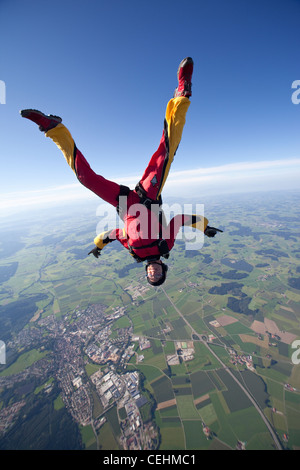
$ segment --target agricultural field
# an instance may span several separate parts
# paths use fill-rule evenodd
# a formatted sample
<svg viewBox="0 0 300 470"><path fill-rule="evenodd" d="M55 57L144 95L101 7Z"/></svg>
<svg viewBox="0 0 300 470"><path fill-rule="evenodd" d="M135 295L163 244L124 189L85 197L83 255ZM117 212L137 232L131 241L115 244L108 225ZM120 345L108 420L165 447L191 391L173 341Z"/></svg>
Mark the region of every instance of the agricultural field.
<svg viewBox="0 0 300 470"><path fill-rule="evenodd" d="M98 221L95 209L69 214L49 214L37 222L20 221L12 242L12 230L9 222L0 239L0 314L1 340L8 342L20 329L53 315L58 319L70 317L74 309L97 303L105 304L107 316L118 306L126 307L126 315L112 333L114 339L119 328L132 326L132 337L148 339L150 347L140 349L139 341L135 340L135 352L126 368L140 371L144 377L144 386L155 402L154 419L160 431L159 448L163 450L235 449L239 440L249 449L272 449L279 448L300 449L300 365L293 362L294 342L300 338L300 255L299 194L280 193L234 197L225 196L205 203L205 215L212 225L225 230L212 239L205 239L202 249L186 249L184 234L179 237L168 261L168 277L164 286L154 289L147 284L143 264L137 264L116 241L105 248L99 259L87 255L92 247ZM117 448L115 438L110 438L108 422L99 434ZM14 367L21 367L26 357L21 357ZM36 355L32 354L27 359L33 361ZM89 437L85 432L84 438L88 443Z"/></svg>
<svg viewBox="0 0 300 470"><path fill-rule="evenodd" d="M219 205L206 208L213 214L214 225L223 228L224 232L220 237L207 242L200 251L186 252L182 241L177 244L170 265L168 281L154 296L149 295L140 300L132 315L136 333L162 341L164 355L160 352L160 366L148 351L143 362L148 368L143 367L143 373L148 377L148 386L157 403L156 418L162 433L162 448L180 449L184 438L185 449L234 447L238 440L246 443L246 449L271 449L275 447L273 438L257 409L211 353L212 350L224 364L232 369L236 377L250 392L280 439L283 447L298 448L300 443L299 425L294 424L300 417L300 365L292 363L293 342L300 338L300 290L295 288L300 271L299 226L296 205L290 205L289 212L281 212L284 202L274 197L268 202L253 201L253 207L242 200L231 205L228 215ZM174 352L176 341L193 339L193 332L199 337L212 337L209 350L202 341L193 341L195 354L193 360L169 365L167 358ZM151 379L151 363L156 370L160 367L162 374L159 378ZM203 421L211 430L210 440L204 437L202 426ZM239 356L251 356L250 368L243 362L239 362ZM284 384L288 384L295 390L290 392ZM287 224L291 224L293 228L287 232ZM236 356L230 355L230 350L235 350ZM284 442L284 436L288 436L289 442Z"/></svg>

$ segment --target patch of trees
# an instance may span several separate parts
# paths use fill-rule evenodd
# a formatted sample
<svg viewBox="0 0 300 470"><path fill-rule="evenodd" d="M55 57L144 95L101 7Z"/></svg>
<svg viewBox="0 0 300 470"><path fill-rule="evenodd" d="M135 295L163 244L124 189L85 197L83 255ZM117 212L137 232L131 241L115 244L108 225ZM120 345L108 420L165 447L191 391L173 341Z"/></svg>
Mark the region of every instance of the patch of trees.
<svg viewBox="0 0 300 470"><path fill-rule="evenodd" d="M285 231L275 231L271 233L276 236L284 238L286 240L291 240L297 242L297 238L298 236L299 238L300 234L299 232Z"/></svg>
<svg viewBox="0 0 300 470"><path fill-rule="evenodd" d="M300 277L296 278L290 278L288 281L289 286L295 289L296 289L300 290Z"/></svg>
<svg viewBox="0 0 300 470"><path fill-rule="evenodd" d="M8 280L12 277L13 277L17 270L18 266L18 262L14 262L6 266L0 266L0 284L7 281Z"/></svg>
<svg viewBox="0 0 300 470"><path fill-rule="evenodd" d="M210 294L225 295L229 293L233 295L246 295L241 292L241 290L243 286L244 285L236 282L232 282L230 283L222 283L221 286L216 286L212 287L209 291Z"/></svg>
<svg viewBox="0 0 300 470"><path fill-rule="evenodd" d="M256 254L266 257L268 257L274 260L278 260L279 257L283 257L287 258L289 257L288 254L280 250L270 249L264 249L256 251Z"/></svg>
<svg viewBox="0 0 300 470"><path fill-rule="evenodd" d="M204 258L201 262L205 263L206 264L210 264L213 260L212 256L208 254L203 254L201 253L197 250L185 250L185 258L193 258L198 255L199 255L203 258Z"/></svg>
<svg viewBox="0 0 300 470"><path fill-rule="evenodd" d="M253 232L251 228L246 226L243 226L239 223L235 223L234 225L237 229L229 233L231 234L229 235L242 237L247 236L245 237L251 236L256 240L260 240L260 235L262 234Z"/></svg>
<svg viewBox="0 0 300 470"><path fill-rule="evenodd" d="M243 260L238 260L240 261L230 259L228 258L223 258L221 262L222 262L222 264L228 267L233 268L236 270L239 270L249 272L249 273L252 272L253 268L253 266L245 261Z"/></svg>
<svg viewBox="0 0 300 470"><path fill-rule="evenodd" d="M60 392L56 385L50 394L46 396L43 392L37 396L33 394L27 397L27 401L15 423L0 441L0 450L79 450L83 448L79 428L65 408L55 410L53 402Z"/></svg>
<svg viewBox="0 0 300 470"><path fill-rule="evenodd" d="M14 254L23 248L25 245L21 238L26 233L21 233L19 234L14 231L8 231L6 232L1 232L0 235L1 250L0 251L0 259L8 257Z"/></svg>
<svg viewBox="0 0 300 470"><path fill-rule="evenodd" d="M247 315L254 315L258 312L257 308L255 311L249 309L248 307L252 299L247 296L246 296L240 299L233 297L229 297L228 300L227 307L233 311L234 312Z"/></svg>
<svg viewBox="0 0 300 470"><path fill-rule="evenodd" d="M36 302L47 299L49 297L45 294L35 294L37 295L25 296L20 296L19 300L14 301L6 305L0 306L0 322L1 340L7 342L11 337L13 332L17 332L21 330L28 323L29 319L33 316L37 309Z"/></svg>
<svg viewBox="0 0 300 470"><path fill-rule="evenodd" d="M118 275L121 278L126 277L129 273L130 270L135 268L143 266L143 264L142 263L138 263L134 262L135 263L128 264L123 267L119 269L116 269L115 271Z"/></svg>

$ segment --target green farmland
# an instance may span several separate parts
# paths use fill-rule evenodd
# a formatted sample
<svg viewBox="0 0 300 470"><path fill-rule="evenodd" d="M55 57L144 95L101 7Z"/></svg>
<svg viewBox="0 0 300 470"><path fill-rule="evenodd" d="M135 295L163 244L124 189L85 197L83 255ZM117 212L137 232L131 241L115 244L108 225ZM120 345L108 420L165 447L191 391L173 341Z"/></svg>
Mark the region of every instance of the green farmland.
<svg viewBox="0 0 300 470"><path fill-rule="evenodd" d="M126 315L112 327L112 339L116 339L120 328L132 328L131 337L148 338L150 346L143 351L135 338L134 353L125 370L139 370L144 376L143 385L152 400L152 417L159 429L159 450L187 449L235 449L238 441L245 443L246 449L274 449L278 447L285 449L300 449L300 365L292 362L293 342L300 339L300 267L298 195L278 193L268 197L253 194L252 200L226 198L205 203L206 215L225 231L214 239L206 239L202 250L186 250L183 236L176 243L168 261L169 269L167 280L163 287L153 289L146 283L144 267L134 262L125 250L115 242L105 248L99 260L86 255L91 248L97 220L91 223L90 213L51 220L22 227L23 235L18 237L18 250L2 235L0 248L1 262L0 319L2 340L9 342L23 329L34 332L38 321L46 322L52 316L72 322L74 310L100 303L105 306L105 314L110 315L116 307L126 307ZM18 351L18 358L12 366L1 372L2 376L21 372L28 364L47 357L48 351L36 345L29 354ZM118 449L118 435L112 413L98 434L107 448ZM91 434L85 430L82 434L84 441L93 448ZM209 439L204 432L203 425L210 429ZM270 430L276 435L276 444Z"/></svg>

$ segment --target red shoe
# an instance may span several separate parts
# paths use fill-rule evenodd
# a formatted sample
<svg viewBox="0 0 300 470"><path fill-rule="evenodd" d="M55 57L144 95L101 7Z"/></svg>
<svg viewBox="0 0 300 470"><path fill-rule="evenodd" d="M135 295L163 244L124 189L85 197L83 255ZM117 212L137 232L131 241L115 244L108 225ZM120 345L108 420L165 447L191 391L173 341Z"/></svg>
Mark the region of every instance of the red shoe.
<svg viewBox="0 0 300 470"><path fill-rule="evenodd" d="M188 57L184 59L180 63L177 74L178 82L178 86L175 90L174 97L184 96L186 97L190 97L192 93L191 94L191 90L192 82L191 82L193 71L193 65L194 65L193 61L191 57Z"/></svg>
<svg viewBox="0 0 300 470"><path fill-rule="evenodd" d="M46 132L51 129L55 127L60 123L62 122L62 118L52 115L46 115L41 112L37 110L31 109L26 109L20 111L21 116L30 120L39 125L39 129L43 132Z"/></svg>

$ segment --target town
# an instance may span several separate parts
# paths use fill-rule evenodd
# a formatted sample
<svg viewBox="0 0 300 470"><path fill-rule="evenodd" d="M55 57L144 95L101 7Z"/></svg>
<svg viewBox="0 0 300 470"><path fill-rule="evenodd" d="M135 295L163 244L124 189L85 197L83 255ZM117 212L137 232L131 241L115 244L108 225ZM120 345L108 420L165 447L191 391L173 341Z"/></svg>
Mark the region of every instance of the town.
<svg viewBox="0 0 300 470"><path fill-rule="evenodd" d="M38 328L30 328L22 330L17 337L8 344L8 349L23 348L32 348L36 343L43 344L46 330L48 340L54 340L53 356L51 361L41 359L23 371L13 375L0 377L0 387L12 388L17 383L34 376L39 378L43 381L54 377L59 385L63 402L65 406L75 421L82 426L90 425L96 434L106 421L105 413L116 405L120 424L121 434L118 443L121 449L128 450L155 449L158 442L158 431L153 422L144 423L139 409L147 402L147 398L140 393L140 380L139 373L133 370L127 372L127 363L134 353L135 344L131 340L132 328L122 328L116 338L110 338L112 327L115 321L126 314L125 307L117 307L108 315L104 313L107 306L99 304L89 306L85 309L76 308L71 315L66 316L59 321L54 315L37 321ZM20 411L25 404L23 400L2 409L0 413L0 435L4 434L13 424ZM89 362L99 366L98 370L88 376L86 370L86 366ZM98 415L94 416L95 397L101 404L101 410ZM53 387L53 382L49 381L48 385L44 388L44 393L49 393Z"/></svg>

